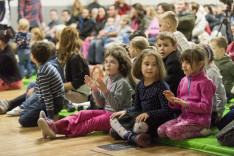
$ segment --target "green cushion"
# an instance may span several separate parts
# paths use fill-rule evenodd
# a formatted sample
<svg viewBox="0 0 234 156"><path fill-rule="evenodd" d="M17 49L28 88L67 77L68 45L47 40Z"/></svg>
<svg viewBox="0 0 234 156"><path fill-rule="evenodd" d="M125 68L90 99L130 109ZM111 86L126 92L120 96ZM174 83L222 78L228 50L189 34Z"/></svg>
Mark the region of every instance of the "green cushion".
<svg viewBox="0 0 234 156"><path fill-rule="evenodd" d="M234 103L234 99L233 97L230 101L230 103Z"/></svg>
<svg viewBox="0 0 234 156"><path fill-rule="evenodd" d="M201 138L188 139L180 141L175 141L168 139L156 138L156 141L166 144L179 147L191 149L203 152L220 155L234 155L234 149L233 147L221 146L218 142L215 136L215 135L218 131L218 129L216 128L211 128L213 134L209 136ZM224 115L229 112L229 104L227 104L226 107L224 114Z"/></svg>

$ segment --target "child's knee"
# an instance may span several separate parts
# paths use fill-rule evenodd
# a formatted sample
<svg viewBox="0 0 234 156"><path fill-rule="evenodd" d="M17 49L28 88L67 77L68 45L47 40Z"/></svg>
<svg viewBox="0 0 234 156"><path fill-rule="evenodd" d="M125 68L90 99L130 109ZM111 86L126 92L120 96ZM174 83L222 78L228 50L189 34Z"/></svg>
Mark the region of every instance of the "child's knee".
<svg viewBox="0 0 234 156"><path fill-rule="evenodd" d="M148 131L148 124L144 122L138 122L140 123L135 123L133 128L133 132L138 134L145 133Z"/></svg>
<svg viewBox="0 0 234 156"><path fill-rule="evenodd" d="M166 129L166 134L169 139L174 140L180 140L178 136L178 135L177 131L179 131L174 128L170 127Z"/></svg>

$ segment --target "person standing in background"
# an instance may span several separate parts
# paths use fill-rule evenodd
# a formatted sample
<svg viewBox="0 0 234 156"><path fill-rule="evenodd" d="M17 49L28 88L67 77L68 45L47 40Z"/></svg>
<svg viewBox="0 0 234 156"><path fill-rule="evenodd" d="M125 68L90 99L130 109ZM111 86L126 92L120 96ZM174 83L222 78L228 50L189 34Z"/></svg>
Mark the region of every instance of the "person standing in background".
<svg viewBox="0 0 234 156"><path fill-rule="evenodd" d="M39 27L38 22L39 20L41 24L43 29L47 28L46 27L46 23L45 25L44 19L42 15L42 13L41 0L18 0L18 20L20 20L22 18L26 18L30 23L30 30L34 27Z"/></svg>

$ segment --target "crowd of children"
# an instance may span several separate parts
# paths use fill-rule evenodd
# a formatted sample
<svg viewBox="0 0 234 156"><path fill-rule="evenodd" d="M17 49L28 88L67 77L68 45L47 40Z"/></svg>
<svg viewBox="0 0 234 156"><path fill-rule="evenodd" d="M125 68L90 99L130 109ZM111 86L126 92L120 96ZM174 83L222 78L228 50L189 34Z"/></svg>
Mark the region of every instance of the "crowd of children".
<svg viewBox="0 0 234 156"><path fill-rule="evenodd" d="M69 137L82 136L94 131L109 131L110 135L117 139L123 139L130 144L134 144L144 147L153 143L152 137L169 138L173 140L182 140L190 138L204 137L212 134L210 127L217 126L220 131L215 135L221 145L234 146L234 108L223 117L225 106L234 96L234 63L226 52L228 45L227 39L221 36L212 38L208 44L197 44L189 42L185 34L177 30L180 22L177 15L172 11L163 12L156 18L151 6L147 8L149 17L144 13L142 5L138 3L133 5L131 10L132 18L132 27L128 26L130 19L126 13L130 7L120 0L116 5L111 5L112 9L122 15L119 19L120 26L116 26L116 16L108 16L104 7L99 7L97 17L93 28L86 31L84 27L88 26L86 22L92 23L92 20L87 18L89 9L82 8L82 15L77 13L72 15L77 19L77 27L59 25L55 35L57 39L56 46L51 42L45 41L43 33L40 28L35 27L29 32L29 21L23 18L19 20L18 32L14 35L11 29L4 28L0 30L0 90L19 89L22 85L22 77L31 78L33 62L36 66L37 74L36 82L31 82L28 86L26 93L10 101L0 99L0 114L19 115L19 123L24 127L38 126L42 130L43 138L55 138L58 133ZM89 97L93 98L99 110L83 110L59 120L57 115L64 108L71 112L75 110L73 103L80 103L88 101ZM104 79L91 77L88 64L97 64L103 64L103 69L108 77ZM19 60L18 64L9 42L12 38L15 43ZM130 43L125 45L119 43ZM85 47L87 53L83 52ZM76 5L80 5L77 0ZM148 25L152 26L147 29Z"/></svg>

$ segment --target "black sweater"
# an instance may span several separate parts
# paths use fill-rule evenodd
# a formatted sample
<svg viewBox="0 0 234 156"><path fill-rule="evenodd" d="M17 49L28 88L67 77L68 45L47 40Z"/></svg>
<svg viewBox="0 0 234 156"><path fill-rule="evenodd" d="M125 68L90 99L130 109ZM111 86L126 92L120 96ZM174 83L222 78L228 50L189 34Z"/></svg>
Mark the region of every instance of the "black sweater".
<svg viewBox="0 0 234 156"><path fill-rule="evenodd" d="M180 55L181 55L180 51L176 50L170 54L164 59L163 60L167 73L167 76L165 80L168 84L170 86L170 90L175 94L175 97L177 94L177 89L180 82L183 77L185 76L181 66L180 59Z"/></svg>
<svg viewBox="0 0 234 156"><path fill-rule="evenodd" d="M81 86L84 84L84 76L86 75L90 75L89 70L89 68L86 62L85 61L79 54L75 53L68 59L68 60L66 64L65 72L66 82L71 82L71 83L75 90L76 90Z"/></svg>
<svg viewBox="0 0 234 156"><path fill-rule="evenodd" d="M11 48L8 44L4 49L2 52L0 49L0 77L4 82L9 83L15 82L21 80L22 78L21 74L17 65L17 62L14 53L13 53Z"/></svg>

